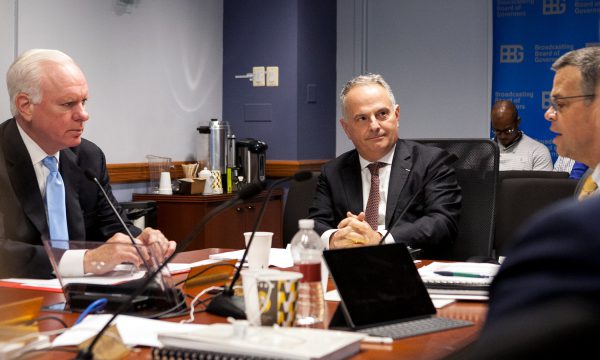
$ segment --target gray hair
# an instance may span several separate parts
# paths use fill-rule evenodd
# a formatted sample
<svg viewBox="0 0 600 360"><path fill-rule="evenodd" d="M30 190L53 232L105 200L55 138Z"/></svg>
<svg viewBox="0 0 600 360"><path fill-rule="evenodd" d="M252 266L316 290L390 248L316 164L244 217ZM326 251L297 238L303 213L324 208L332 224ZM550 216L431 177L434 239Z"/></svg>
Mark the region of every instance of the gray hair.
<svg viewBox="0 0 600 360"><path fill-rule="evenodd" d="M389 85L380 74L374 74L370 73L366 74L357 76L346 83L340 94L340 103L341 107L342 115L345 116L345 112L344 108L346 96L351 89L358 86L373 84L379 85L383 87L386 91L393 106L397 105L391 88Z"/></svg>
<svg viewBox="0 0 600 360"><path fill-rule="evenodd" d="M571 51L562 55L552 65L552 69L556 71L567 66L574 66L578 68L581 74L582 78L580 86L584 95L594 94L597 86L600 81L600 47L587 47Z"/></svg>
<svg viewBox="0 0 600 360"><path fill-rule="evenodd" d="M7 71L6 78L7 87L10 99L10 108L13 116L18 115L18 110L15 103L16 96L21 92L26 93L30 96L32 103L36 104L40 103L42 99L41 85L42 69L42 65L46 63L75 63L69 56L58 50L40 49L31 49L20 55L12 64Z"/></svg>

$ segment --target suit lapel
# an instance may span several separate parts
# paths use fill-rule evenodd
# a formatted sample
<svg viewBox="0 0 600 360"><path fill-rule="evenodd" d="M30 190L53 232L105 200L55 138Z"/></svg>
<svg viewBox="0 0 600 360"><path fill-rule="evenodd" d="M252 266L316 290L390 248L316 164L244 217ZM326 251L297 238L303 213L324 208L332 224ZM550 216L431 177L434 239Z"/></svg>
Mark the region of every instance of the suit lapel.
<svg viewBox="0 0 600 360"><path fill-rule="evenodd" d="M340 178L342 182L341 184L344 190L346 201L348 205L347 209L355 214L357 214L363 210L362 185L360 164L358 156L358 152L354 151L348 158L341 169Z"/></svg>
<svg viewBox="0 0 600 360"><path fill-rule="evenodd" d="M386 205L386 217L385 221L386 225L389 225L393 215L395 212L401 192L407 182L407 180L413 165L413 161L407 145L402 140L398 140L394 154L388 187L388 197Z"/></svg>
<svg viewBox="0 0 600 360"><path fill-rule="evenodd" d="M85 229L83 215L79 200L79 180L82 176L82 171L77 164L77 157L74 152L69 149L65 149L60 152L60 171L65 187L67 218L70 239L75 240L85 240Z"/></svg>
<svg viewBox="0 0 600 360"><path fill-rule="evenodd" d="M16 196L20 201L23 210L26 215L43 237L48 237L49 232L46 217L45 206L39 189L37 180L31 158L17 128L16 121L13 119L6 129L6 135L2 142L3 149L6 159L8 176Z"/></svg>

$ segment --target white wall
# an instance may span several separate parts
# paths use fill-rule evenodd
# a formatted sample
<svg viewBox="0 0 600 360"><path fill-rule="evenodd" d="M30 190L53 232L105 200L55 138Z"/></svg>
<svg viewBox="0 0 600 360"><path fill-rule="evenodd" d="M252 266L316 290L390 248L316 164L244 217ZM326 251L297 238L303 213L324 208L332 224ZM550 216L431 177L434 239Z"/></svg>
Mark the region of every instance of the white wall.
<svg viewBox="0 0 600 360"><path fill-rule="evenodd" d="M90 89L89 111L91 116L84 136L104 148L109 163L145 162L145 154L156 154L182 160L194 158L197 144L196 127L214 117L222 118L222 45L223 0L133 0L133 5L124 7L119 0L0 0L0 68L2 72L0 91L0 119L8 119L10 115L3 75L16 54L33 47L58 48L71 55L86 73ZM338 0L337 82L339 91L347 80L362 72L381 72L390 83L401 108L400 136L405 138L428 137L487 137L489 133L489 118L491 75L492 24L491 20L492 0ZM346 151L352 146L338 124L336 139L336 154ZM136 185L119 185L123 193L119 200L127 200Z"/></svg>
<svg viewBox="0 0 600 360"><path fill-rule="evenodd" d="M14 51L15 45L14 38L14 28L15 24L14 17L14 0L0 0L0 76L0 122L11 117L8 98L8 93L6 88L5 75L6 71L14 59Z"/></svg>
<svg viewBox="0 0 600 360"><path fill-rule="evenodd" d="M426 138L430 137L451 138L473 138L489 136L489 112L490 106L492 50L492 0L402 0L338 0L338 26L337 83L339 92L346 81L361 73L370 72L381 73L390 84L401 109L399 135L404 138ZM351 144L338 124L336 138L336 153L339 154L352 148ZM341 112L338 105L338 119Z"/></svg>
<svg viewBox="0 0 600 360"><path fill-rule="evenodd" d="M88 110L91 116L83 136L97 144L105 151L108 163L145 162L145 154L154 154L182 160L195 158L198 137L196 127L222 115L222 37L223 7L222 0L133 0L133 5L125 5L118 0L0 0L0 47L0 65L3 75L14 58L14 48L12 39L16 38L18 54L30 48L54 48L62 50L74 58L86 74L90 91ZM0 113L5 120L11 116L4 84L0 93Z"/></svg>

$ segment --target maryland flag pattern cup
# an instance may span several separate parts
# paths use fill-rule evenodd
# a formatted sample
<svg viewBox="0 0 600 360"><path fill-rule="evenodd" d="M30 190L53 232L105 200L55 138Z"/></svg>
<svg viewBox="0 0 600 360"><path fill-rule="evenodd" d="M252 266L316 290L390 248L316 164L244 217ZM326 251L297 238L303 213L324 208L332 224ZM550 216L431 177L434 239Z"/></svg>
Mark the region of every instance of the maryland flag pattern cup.
<svg viewBox="0 0 600 360"><path fill-rule="evenodd" d="M290 327L293 326L296 315L296 304L298 297L298 287L303 274L296 272L282 271L276 274L270 274L257 277L257 286L259 302L259 306L261 310L260 321L261 325L265 326L276 324L280 326Z"/></svg>

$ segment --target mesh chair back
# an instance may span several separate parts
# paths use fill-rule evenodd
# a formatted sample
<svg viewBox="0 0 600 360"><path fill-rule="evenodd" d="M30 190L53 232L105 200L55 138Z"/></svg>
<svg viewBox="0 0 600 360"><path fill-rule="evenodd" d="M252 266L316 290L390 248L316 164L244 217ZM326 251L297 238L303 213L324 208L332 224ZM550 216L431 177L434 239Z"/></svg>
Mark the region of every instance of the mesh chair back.
<svg viewBox="0 0 600 360"><path fill-rule="evenodd" d="M497 144L489 139L412 139L424 145L439 147L456 156L456 161L452 164L455 170L458 183L461 187L462 203L457 237L449 253L443 257L452 260L464 261L470 257L491 257L493 249L494 217L499 161L499 150Z"/></svg>

